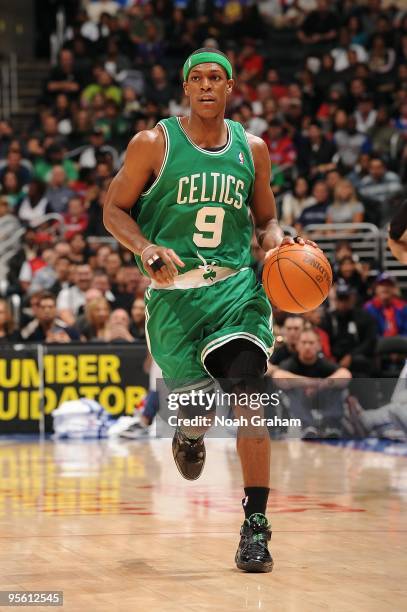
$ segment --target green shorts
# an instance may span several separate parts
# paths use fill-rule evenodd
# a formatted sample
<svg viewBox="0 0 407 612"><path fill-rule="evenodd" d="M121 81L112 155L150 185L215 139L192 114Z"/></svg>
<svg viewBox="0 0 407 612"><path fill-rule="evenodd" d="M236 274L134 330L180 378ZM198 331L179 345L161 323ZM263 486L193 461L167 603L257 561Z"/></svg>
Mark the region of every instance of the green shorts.
<svg viewBox="0 0 407 612"><path fill-rule="evenodd" d="M170 388L179 388L191 385L192 388L207 384L210 375L205 366L205 358L211 352L230 341L239 338L251 341L263 350L267 358L272 354L274 339L272 331L272 309L262 287L257 281L254 272L248 268L209 286L189 289L156 289L148 288L145 295L146 309L146 337L151 354L163 372L163 376Z"/></svg>

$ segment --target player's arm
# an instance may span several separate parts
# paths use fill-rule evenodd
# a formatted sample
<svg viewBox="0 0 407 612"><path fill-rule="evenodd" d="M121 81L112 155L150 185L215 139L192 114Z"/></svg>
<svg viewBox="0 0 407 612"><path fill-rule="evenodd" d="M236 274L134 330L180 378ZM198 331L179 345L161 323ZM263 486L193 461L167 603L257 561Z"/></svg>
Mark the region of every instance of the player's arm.
<svg viewBox="0 0 407 612"><path fill-rule="evenodd" d="M253 195L251 204L251 208L254 220L256 236L259 244L267 253L266 257L268 257L282 244L310 244L318 248L315 242L307 239L305 240L300 237L293 238L289 236L285 236L278 222L276 206L274 195L271 186L271 165L269 153L266 143L260 138L248 133L248 140L252 152L255 170L255 177Z"/></svg>
<svg viewBox="0 0 407 612"><path fill-rule="evenodd" d="M152 130L139 132L129 143L126 154L124 164L110 185L103 208L103 217L104 225L115 238L132 252L141 256L144 267L150 276L159 283L167 283L178 274L176 265L183 266L182 262L173 250L150 243L142 233L140 228L130 215L130 211L140 196L150 178L159 172L165 153L165 144L162 129L157 127ZM157 257L164 262L164 266L158 270L152 269L148 262Z"/></svg>
<svg viewBox="0 0 407 612"><path fill-rule="evenodd" d="M269 152L266 143L261 139L248 133L248 139L252 152L255 170L255 176L254 187L251 206L255 227L256 237L260 246L266 251L279 246L284 238L284 234L278 223L275 199L271 187L271 166Z"/></svg>

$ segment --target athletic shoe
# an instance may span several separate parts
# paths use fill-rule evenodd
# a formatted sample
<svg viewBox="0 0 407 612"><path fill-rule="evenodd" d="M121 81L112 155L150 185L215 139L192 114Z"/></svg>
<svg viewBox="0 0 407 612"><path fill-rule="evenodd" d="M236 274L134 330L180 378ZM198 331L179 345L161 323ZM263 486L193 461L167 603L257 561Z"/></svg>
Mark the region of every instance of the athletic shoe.
<svg viewBox="0 0 407 612"><path fill-rule="evenodd" d="M240 533L241 537L238 549L235 557L235 561L238 568L247 572L271 572L273 567L273 560L268 549L268 543L272 534L270 526L266 517L260 513L255 513L245 520L241 528Z"/></svg>
<svg viewBox="0 0 407 612"><path fill-rule="evenodd" d="M205 463L206 453L204 442L204 435L203 435L196 439L187 438L177 426L172 443L172 449L174 460L179 471L184 478L188 480L196 480L200 475L203 469Z"/></svg>
<svg viewBox="0 0 407 612"><path fill-rule="evenodd" d="M152 433L152 426L146 426L143 424L139 415L136 415L133 420L126 429L120 432L119 437L129 439L141 439L150 437Z"/></svg>

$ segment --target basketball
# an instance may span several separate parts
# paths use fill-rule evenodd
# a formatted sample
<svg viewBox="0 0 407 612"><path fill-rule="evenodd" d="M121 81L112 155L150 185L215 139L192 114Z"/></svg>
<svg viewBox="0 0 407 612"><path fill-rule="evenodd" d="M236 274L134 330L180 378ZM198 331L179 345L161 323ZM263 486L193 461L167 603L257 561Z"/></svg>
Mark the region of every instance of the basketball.
<svg viewBox="0 0 407 612"><path fill-rule="evenodd" d="M309 244L285 244L279 248L277 252L267 259L263 269L262 280L265 291L271 303L281 310L292 313L303 313L317 308L327 297L332 283L332 270L328 260L322 251Z"/></svg>

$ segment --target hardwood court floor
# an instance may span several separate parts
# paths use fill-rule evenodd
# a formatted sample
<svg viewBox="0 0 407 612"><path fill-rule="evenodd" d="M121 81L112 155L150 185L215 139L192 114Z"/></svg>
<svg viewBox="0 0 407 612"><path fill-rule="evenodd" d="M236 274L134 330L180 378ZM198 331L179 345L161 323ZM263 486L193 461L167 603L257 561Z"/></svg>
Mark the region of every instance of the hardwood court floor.
<svg viewBox="0 0 407 612"><path fill-rule="evenodd" d="M272 549L276 564L272 574L243 574L233 566L242 514L240 474L232 440L208 440L208 460L202 477L192 484L181 479L171 459L170 440L128 441L19 443L2 439L0 443L0 590L64 590L64 612L151 611L155 612L260 610L276 612L377 612L406 610L407 593L407 458L297 441L272 443L272 491L268 510L273 526Z"/></svg>

